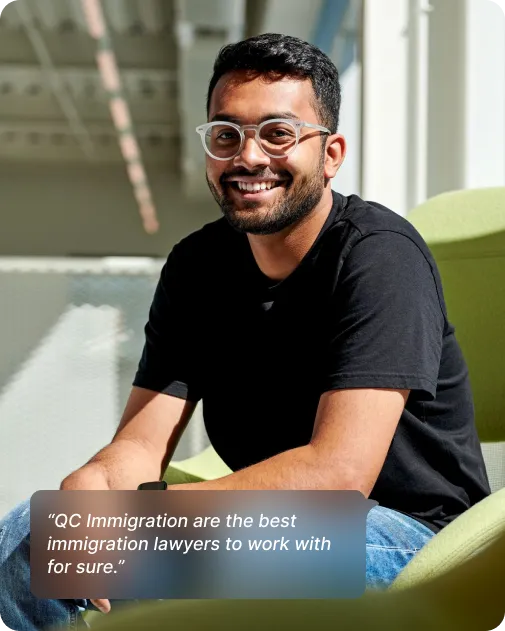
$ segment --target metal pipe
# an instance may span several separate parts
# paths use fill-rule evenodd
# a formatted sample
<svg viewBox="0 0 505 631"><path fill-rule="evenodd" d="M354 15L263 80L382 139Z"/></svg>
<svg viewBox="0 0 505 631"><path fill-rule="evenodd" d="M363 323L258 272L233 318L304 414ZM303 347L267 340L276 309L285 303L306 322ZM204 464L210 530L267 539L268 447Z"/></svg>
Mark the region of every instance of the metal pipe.
<svg viewBox="0 0 505 631"><path fill-rule="evenodd" d="M120 149L125 161L128 175L133 188L145 231L150 234L157 232L159 227L156 211L140 151L133 127L132 119L122 85L117 63L102 7L101 0L80 0L90 35L97 41L97 50L96 59L103 85L109 97L109 107L112 119L118 135Z"/></svg>

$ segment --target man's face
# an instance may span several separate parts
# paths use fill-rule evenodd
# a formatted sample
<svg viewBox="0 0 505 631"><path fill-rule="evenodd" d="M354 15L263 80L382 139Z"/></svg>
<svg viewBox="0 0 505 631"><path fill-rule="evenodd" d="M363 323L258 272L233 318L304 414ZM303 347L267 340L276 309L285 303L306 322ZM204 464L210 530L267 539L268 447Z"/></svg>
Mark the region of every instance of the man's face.
<svg viewBox="0 0 505 631"><path fill-rule="evenodd" d="M300 141L295 151L283 158L273 158L264 153L255 140L254 131L246 130L244 146L238 156L227 161L219 161L207 156L207 180L210 190L229 222L235 229L252 234L275 234L307 216L321 200L325 185L324 161L325 155L320 131L305 127L301 129ZM295 80L285 79L269 82L260 77L248 81L241 73L229 73L221 78L213 91L209 113L209 122L217 120L231 120L238 124L260 124L266 117L296 119L316 124L321 124L312 105L314 94L310 80ZM272 189L259 192L240 191L238 181L240 177L247 182L276 180Z"/></svg>

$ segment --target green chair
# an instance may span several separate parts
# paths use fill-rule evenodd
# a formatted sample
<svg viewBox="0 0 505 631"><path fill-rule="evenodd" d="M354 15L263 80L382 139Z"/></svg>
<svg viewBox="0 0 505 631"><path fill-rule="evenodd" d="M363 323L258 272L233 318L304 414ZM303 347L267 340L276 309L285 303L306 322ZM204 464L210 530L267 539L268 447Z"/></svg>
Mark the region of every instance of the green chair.
<svg viewBox="0 0 505 631"><path fill-rule="evenodd" d="M505 188L459 191L439 195L413 210L407 218L425 239L437 262L442 279L449 315L456 328L456 333L469 366L475 402L476 420L481 440L486 443L505 440L505 343L503 335L503 325L505 320Z"/></svg>

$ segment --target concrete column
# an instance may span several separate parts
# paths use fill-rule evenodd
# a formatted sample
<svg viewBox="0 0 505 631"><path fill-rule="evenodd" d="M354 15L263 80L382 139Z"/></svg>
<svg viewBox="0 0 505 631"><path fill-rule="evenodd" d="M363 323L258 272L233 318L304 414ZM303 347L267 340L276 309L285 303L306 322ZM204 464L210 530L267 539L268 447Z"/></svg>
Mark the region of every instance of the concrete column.
<svg viewBox="0 0 505 631"><path fill-rule="evenodd" d="M429 60L429 113L428 150L428 198L448 190L464 188L465 117L464 112L465 88L465 0L432 0L433 10L430 17Z"/></svg>
<svg viewBox="0 0 505 631"><path fill-rule="evenodd" d="M465 92L465 127L466 147L464 165L464 176L466 188L472 188L505 185L505 14L499 5L489 0L466 0L466 16L465 31L466 43Z"/></svg>
<svg viewBox="0 0 505 631"><path fill-rule="evenodd" d="M407 96L408 120L406 141L407 145L407 208L411 209L426 200L427 192L427 155L428 133L429 39L429 16L432 9L427 0L409 0L408 53L408 73Z"/></svg>
<svg viewBox="0 0 505 631"><path fill-rule="evenodd" d="M345 195L361 194L361 156L362 134L362 61L361 57L362 39L362 0L350 0L347 4L347 9L334 40L331 56L339 71L342 96L339 130L345 137L347 141L347 157L337 175L332 182L332 188Z"/></svg>
<svg viewBox="0 0 505 631"><path fill-rule="evenodd" d="M408 40L407 35L409 3L404 0L365 0L363 20L363 135L362 158L362 196L366 199L380 202L400 214L405 215L407 210L407 149L406 145L408 105L407 92Z"/></svg>

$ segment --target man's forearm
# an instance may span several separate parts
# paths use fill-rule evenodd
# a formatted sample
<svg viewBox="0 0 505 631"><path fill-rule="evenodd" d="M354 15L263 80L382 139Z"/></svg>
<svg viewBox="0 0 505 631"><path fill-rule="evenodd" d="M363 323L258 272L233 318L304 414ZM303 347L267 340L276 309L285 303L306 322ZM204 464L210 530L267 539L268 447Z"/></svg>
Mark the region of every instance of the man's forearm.
<svg viewBox="0 0 505 631"><path fill-rule="evenodd" d="M162 464L157 462L146 448L135 442L128 440L118 440L107 446L99 452L86 464L66 477L59 488L65 490L135 490L142 482L159 480L162 474Z"/></svg>
<svg viewBox="0 0 505 631"><path fill-rule="evenodd" d="M349 490L353 485L342 476L338 479L328 475L329 468L322 466L320 457L311 445L308 445L281 453L271 458L216 480L169 486L167 490L326 490Z"/></svg>

